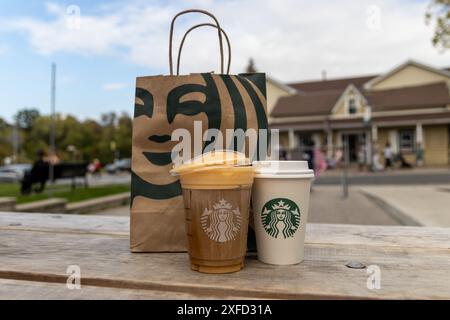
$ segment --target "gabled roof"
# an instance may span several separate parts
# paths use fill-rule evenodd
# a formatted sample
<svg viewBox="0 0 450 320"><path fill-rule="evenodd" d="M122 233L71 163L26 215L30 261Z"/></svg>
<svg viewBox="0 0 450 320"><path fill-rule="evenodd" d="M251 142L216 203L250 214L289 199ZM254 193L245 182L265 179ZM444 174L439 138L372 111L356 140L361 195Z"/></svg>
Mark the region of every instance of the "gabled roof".
<svg viewBox="0 0 450 320"><path fill-rule="evenodd" d="M332 109L341 95L343 91L327 91L329 92L311 93L306 93L308 94L301 93L294 95L279 98L273 110L270 115L272 117L307 116L314 115L326 115L330 114Z"/></svg>
<svg viewBox="0 0 450 320"><path fill-rule="evenodd" d="M318 81L313 81L292 83L288 86L299 90L298 94L293 95L280 98L271 113L271 117L311 116L326 116L331 115L333 110L339 101L350 88L355 88L360 95L364 97L374 112L379 111L385 111L404 110L431 107L440 107L450 105L450 99L449 88L445 82L440 82L424 85L405 87L393 89L373 91L364 90L368 88L366 84L373 84L386 78L405 67L411 65L448 77L450 77L450 68L438 69L410 60L381 76L373 75L358 77Z"/></svg>
<svg viewBox="0 0 450 320"><path fill-rule="evenodd" d="M293 94L297 93L297 90L294 88L277 80L272 77L266 75L266 80L274 85L291 94Z"/></svg>
<svg viewBox="0 0 450 320"><path fill-rule="evenodd" d="M445 82L432 83L434 84L418 86L376 91L367 94L369 103L372 107L372 111L382 111L401 110L414 109L428 107L443 107L450 104L449 88Z"/></svg>
<svg viewBox="0 0 450 320"><path fill-rule="evenodd" d="M368 103L372 108L372 112L385 111L393 111L414 109L432 107L444 107L450 104L450 98L449 89L445 81L426 85L385 90L381 90L363 94L359 92L362 96L366 98ZM325 116L331 115L333 110L339 101L352 86L350 84L345 91L331 91L304 93L280 98L272 111L271 116L275 118L279 117L306 116L320 115Z"/></svg>
<svg viewBox="0 0 450 320"><path fill-rule="evenodd" d="M372 79L369 81L364 85L364 89L368 90L373 86L389 77L403 69L409 66L414 66L418 68L422 69L450 78L450 71L449 71L445 69L438 69L413 60L409 60L394 68L388 72Z"/></svg>
<svg viewBox="0 0 450 320"><path fill-rule="evenodd" d="M359 96L367 105L367 100L366 98L356 86L352 84L349 84L346 89L342 92L339 98L336 102L331 111L331 113L335 113L336 110L340 104L344 102L345 97L353 90L356 95Z"/></svg>
<svg viewBox="0 0 450 320"><path fill-rule="evenodd" d="M367 76L355 77L349 78L345 78L328 80L310 81L304 82L290 83L289 86L294 88L300 91L307 92L327 91L336 90L345 90L349 84L353 84L355 86L359 89L361 89L365 83L377 77L377 75L369 75Z"/></svg>

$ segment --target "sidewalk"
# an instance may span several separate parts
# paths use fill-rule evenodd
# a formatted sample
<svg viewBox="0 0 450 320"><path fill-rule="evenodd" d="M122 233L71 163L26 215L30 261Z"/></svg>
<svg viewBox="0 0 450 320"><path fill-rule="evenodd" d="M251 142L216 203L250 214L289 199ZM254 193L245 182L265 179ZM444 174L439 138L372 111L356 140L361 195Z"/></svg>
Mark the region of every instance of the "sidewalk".
<svg viewBox="0 0 450 320"><path fill-rule="evenodd" d="M412 174L416 175L443 174L450 174L450 167L434 167L402 169L398 169L386 170L377 172L367 171L359 171L356 166L353 166L348 169L348 176L377 176L390 175L388 176L397 175L407 175ZM328 170L322 173L320 177L341 177L343 174L343 168L335 169Z"/></svg>
<svg viewBox="0 0 450 320"><path fill-rule="evenodd" d="M397 220L389 214L374 202L370 200L355 187L349 187L348 198L342 199L342 188L338 186L315 186L311 194L308 222L319 223L346 224L371 225L402 225L403 223Z"/></svg>
<svg viewBox="0 0 450 320"><path fill-rule="evenodd" d="M377 202L382 207L384 206L392 209L392 213L399 219L405 222L414 222L418 225L427 226L446 227L450 227L450 184L445 186L362 186L358 189Z"/></svg>

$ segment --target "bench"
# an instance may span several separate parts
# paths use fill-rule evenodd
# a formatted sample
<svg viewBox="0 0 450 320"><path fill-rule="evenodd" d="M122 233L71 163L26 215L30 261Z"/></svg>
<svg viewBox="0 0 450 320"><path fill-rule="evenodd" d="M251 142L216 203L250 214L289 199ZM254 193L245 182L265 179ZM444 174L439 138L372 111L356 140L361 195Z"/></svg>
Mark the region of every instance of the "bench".
<svg viewBox="0 0 450 320"><path fill-rule="evenodd" d="M231 298L236 299L327 299L331 298L346 299L450 299L450 277L448 277L450 228L309 224L306 231L305 262L291 266L274 266L260 263L254 254L247 255L245 268L240 272L224 275L207 275L191 271L187 253L130 253L129 248L129 217L122 217L46 214L0 213L0 254L2 262L0 266L0 299L16 298L21 299L51 298L64 299L159 299ZM66 286L68 277L67 268L74 265L79 267L81 272L81 290L68 290ZM375 267L380 268L380 289L368 286L368 280Z"/></svg>
<svg viewBox="0 0 450 320"><path fill-rule="evenodd" d="M59 179L71 179L71 186L73 190L76 186L76 178L84 178L84 186L87 187L88 186L87 175L87 163L61 163L53 166L53 182ZM22 193L27 193L31 192L33 184L39 183L40 187L34 191L38 192L42 192L44 190L46 182L49 180L50 169L48 163L42 163L37 167L32 169L31 171L26 173L23 181L22 182Z"/></svg>
<svg viewBox="0 0 450 320"><path fill-rule="evenodd" d="M68 178L72 179L72 188L76 188L76 178L84 178L84 186L86 187L88 186L87 175L87 169L88 163L61 163L54 166L54 176L53 181L60 179L68 179Z"/></svg>

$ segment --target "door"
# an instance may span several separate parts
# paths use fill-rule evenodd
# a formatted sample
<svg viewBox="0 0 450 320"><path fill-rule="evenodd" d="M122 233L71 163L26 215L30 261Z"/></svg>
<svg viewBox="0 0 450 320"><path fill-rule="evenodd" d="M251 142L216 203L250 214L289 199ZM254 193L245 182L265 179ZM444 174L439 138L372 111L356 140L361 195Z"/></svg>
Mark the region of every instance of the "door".
<svg viewBox="0 0 450 320"><path fill-rule="evenodd" d="M344 134L342 135L344 148L346 148L345 143L347 139L348 143L347 152L349 158L348 158L350 163L355 162L357 162L358 158L358 152L360 147L366 144L366 137L365 133L347 133L349 134Z"/></svg>

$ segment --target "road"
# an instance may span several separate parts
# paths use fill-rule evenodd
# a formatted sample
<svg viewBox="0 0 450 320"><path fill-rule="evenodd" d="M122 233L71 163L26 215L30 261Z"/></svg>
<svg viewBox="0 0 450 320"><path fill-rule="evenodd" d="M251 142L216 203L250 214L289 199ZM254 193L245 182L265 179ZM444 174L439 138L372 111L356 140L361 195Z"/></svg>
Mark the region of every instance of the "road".
<svg viewBox="0 0 450 320"><path fill-rule="evenodd" d="M425 185L450 184L450 170L444 170L410 171L399 171L376 173L364 173L350 172L348 175L348 183L351 185ZM342 174L337 172L329 174L327 173L319 177L315 182L316 185L338 185L342 184Z"/></svg>
<svg viewBox="0 0 450 320"><path fill-rule="evenodd" d="M405 171L401 170L377 173L367 172L360 172L353 170L348 173L348 181L350 185L437 185L450 184L450 170L442 169L416 169L418 170ZM125 184L130 183L131 177L129 173L122 173L113 175L105 173L100 176L88 176L88 181L89 185L94 186L109 184ZM338 171L328 171L323 174L315 181L315 185L338 185L342 184L342 172ZM57 180L57 184L71 184L71 179ZM79 180L80 184L83 181Z"/></svg>

